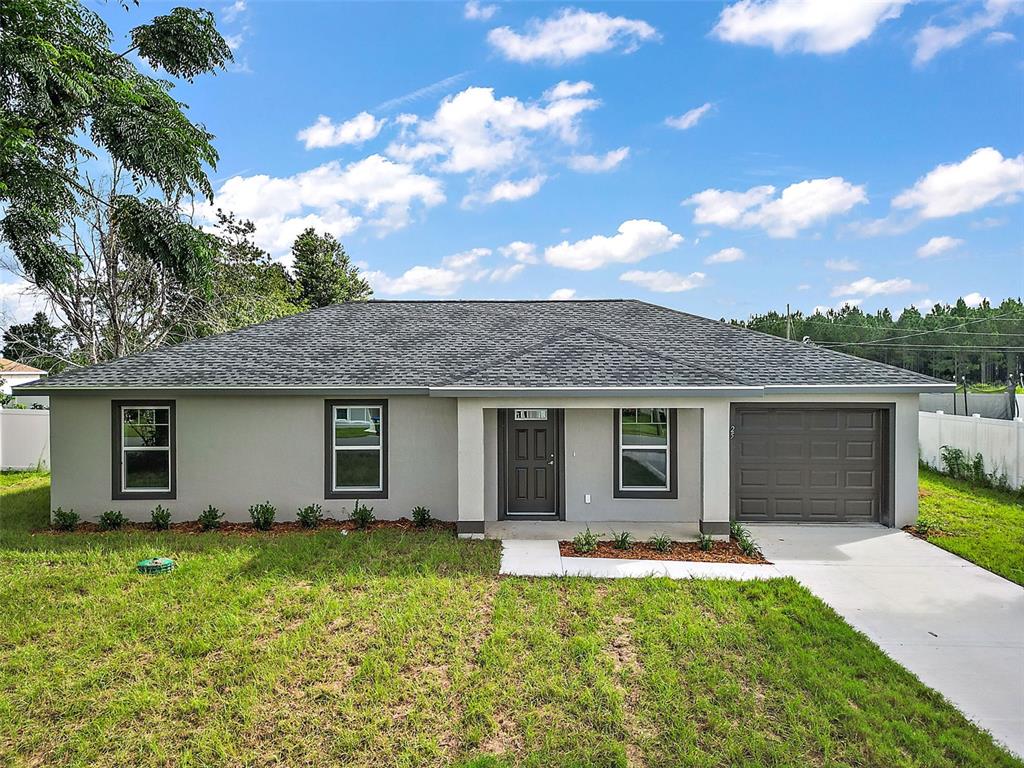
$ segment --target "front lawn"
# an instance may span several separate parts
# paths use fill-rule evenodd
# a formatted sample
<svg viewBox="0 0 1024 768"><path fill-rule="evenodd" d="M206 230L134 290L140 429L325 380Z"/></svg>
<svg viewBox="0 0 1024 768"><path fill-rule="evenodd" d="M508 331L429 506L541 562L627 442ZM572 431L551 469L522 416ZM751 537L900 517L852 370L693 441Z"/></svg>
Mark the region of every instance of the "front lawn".
<svg viewBox="0 0 1024 768"><path fill-rule="evenodd" d="M977 487L922 467L919 477L919 520L938 529L936 533L927 537L928 541L1019 584L1024 585L1024 496L999 490Z"/></svg>
<svg viewBox="0 0 1024 768"><path fill-rule="evenodd" d="M244 537L140 532L72 535L28 534L23 528L46 522L46 479L5 480L0 503L0 765L173 766L531 766L1022 766L792 580L757 582L497 578L497 544L459 541L447 533L326 533ZM135 561L157 553L173 556L180 567L164 577L136 576Z"/></svg>

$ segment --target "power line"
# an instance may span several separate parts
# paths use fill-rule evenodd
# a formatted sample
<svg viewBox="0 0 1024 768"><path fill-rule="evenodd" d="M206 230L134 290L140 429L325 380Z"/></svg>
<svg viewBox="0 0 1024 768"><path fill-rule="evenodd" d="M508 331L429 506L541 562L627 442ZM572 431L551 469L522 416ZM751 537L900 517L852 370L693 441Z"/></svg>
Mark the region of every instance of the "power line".
<svg viewBox="0 0 1024 768"><path fill-rule="evenodd" d="M1008 317L1010 315L1004 315L991 318L981 318L970 320L942 329L919 331L902 335L874 341L852 342L847 343L841 342L833 342L836 344L841 344L863 346L873 346L881 344L919 336L950 331L969 325L990 320Z"/></svg>
<svg viewBox="0 0 1024 768"><path fill-rule="evenodd" d="M811 342L816 345L825 347L842 346L869 346L879 348L912 349L954 350L961 351L984 350L1007 351L1024 351L1024 346L1004 346L998 345L994 346L976 345L965 346L961 345L941 345L909 344L890 344L882 342Z"/></svg>

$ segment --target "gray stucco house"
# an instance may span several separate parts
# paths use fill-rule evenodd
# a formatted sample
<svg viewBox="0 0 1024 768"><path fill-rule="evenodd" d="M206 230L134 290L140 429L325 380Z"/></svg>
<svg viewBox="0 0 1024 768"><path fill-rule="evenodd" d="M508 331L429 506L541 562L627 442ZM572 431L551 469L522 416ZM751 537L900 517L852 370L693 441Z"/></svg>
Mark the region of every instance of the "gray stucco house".
<svg viewBox="0 0 1024 768"><path fill-rule="evenodd" d="M371 502L379 519L407 516L414 505L427 505L437 518L456 521L460 535L482 535L492 521L651 522L724 535L730 520L907 524L917 517L918 393L947 390L950 385L923 375L638 301L374 301L333 306L51 377L18 390L51 396L52 503L92 518L110 507L142 520L158 502L186 521L212 503L234 520L246 520L249 505L269 498L285 520L300 506L316 502L338 515L357 498Z"/></svg>

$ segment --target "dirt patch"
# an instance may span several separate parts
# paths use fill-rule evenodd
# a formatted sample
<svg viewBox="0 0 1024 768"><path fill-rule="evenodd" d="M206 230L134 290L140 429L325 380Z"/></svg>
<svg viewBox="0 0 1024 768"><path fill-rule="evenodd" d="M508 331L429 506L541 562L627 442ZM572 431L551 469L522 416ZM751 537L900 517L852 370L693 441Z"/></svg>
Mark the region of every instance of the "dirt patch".
<svg viewBox="0 0 1024 768"><path fill-rule="evenodd" d="M325 519L317 528L306 528L295 521L274 523L269 531L262 531L255 528L252 523L222 522L219 527L211 530L204 530L197 521L173 523L166 532L178 534L190 534L248 536L272 536L290 534L311 534L321 531L328 530L349 532L358 530L353 521L345 520ZM383 529L410 532L437 530L455 532L456 524L451 522L433 521L427 526L421 528L408 518L402 518L397 520L382 520L371 523L364 530L370 532ZM150 523L130 522L120 527L117 531L126 532L157 532ZM83 522L77 525L73 533L107 533L97 523ZM66 535L71 532L51 528L37 531L41 534Z"/></svg>
<svg viewBox="0 0 1024 768"><path fill-rule="evenodd" d="M694 542L672 542L667 551L662 552L654 549L646 543L637 543L627 550L616 548L611 541L600 541L596 549L589 553L581 554L577 552L572 541L564 540L559 542L559 549L562 557L591 557L600 558L661 560L753 564L771 564L759 553L753 556L743 554L735 540L714 542L710 550L704 551Z"/></svg>

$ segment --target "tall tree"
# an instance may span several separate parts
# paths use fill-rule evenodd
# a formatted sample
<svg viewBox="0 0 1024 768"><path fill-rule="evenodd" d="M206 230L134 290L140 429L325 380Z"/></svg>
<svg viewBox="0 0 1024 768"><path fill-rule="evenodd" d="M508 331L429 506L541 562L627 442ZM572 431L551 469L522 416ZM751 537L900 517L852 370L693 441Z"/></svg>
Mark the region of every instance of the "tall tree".
<svg viewBox="0 0 1024 768"><path fill-rule="evenodd" d="M70 354L64 330L54 325L44 312L37 312L29 322L11 325L4 331L2 357L46 370L52 373L60 370L65 367Z"/></svg>
<svg viewBox="0 0 1024 768"><path fill-rule="evenodd" d="M295 281L280 263L272 261L268 253L255 244L253 237L255 228L251 221L238 219L232 214L217 210L218 241L212 278L213 288L208 299L197 311L196 323L192 331L195 335L207 335L228 331L301 311L302 307Z"/></svg>
<svg viewBox="0 0 1024 768"><path fill-rule="evenodd" d="M308 228L299 235L292 248L293 264L300 299L311 309L342 302L365 300L373 293L368 282L360 276L358 267L352 264L342 245L330 234L319 235L313 228Z"/></svg>
<svg viewBox="0 0 1024 768"><path fill-rule="evenodd" d="M175 302L179 287L187 295L208 291L215 241L180 216L179 202L198 193L213 197L206 170L218 161L209 131L187 118L182 104L170 96L171 83L141 73L128 55L134 54L152 67L184 80L221 68L232 57L208 10L179 8L131 30L131 46L123 52L111 51L112 33L101 17L75 0L4 0L0 5L0 201L6 205L0 233L30 284L51 299L91 361L106 359L163 342L162 327L143 334L143 324L119 311L150 296ZM114 170L114 179L100 194L82 169L86 161L105 154ZM96 244L76 242L78 237L102 218L102 239ZM88 332L82 323L94 312L106 316L109 326ZM121 291L127 268L142 270L150 284L138 279ZM94 291L101 277L113 282L105 297ZM131 193L118 182L122 173L131 180ZM119 306L103 307L104 300L117 296ZM135 325L133 330L121 326L122 320ZM82 262L85 250L93 257Z"/></svg>

